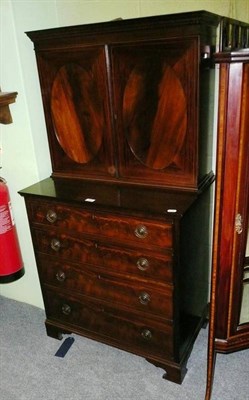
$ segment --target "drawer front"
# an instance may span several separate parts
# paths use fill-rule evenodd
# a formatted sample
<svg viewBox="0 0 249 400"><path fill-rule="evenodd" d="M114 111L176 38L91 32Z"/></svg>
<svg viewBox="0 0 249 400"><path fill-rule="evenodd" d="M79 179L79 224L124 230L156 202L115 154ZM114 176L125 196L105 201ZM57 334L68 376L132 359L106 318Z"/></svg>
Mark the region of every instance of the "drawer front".
<svg viewBox="0 0 249 400"><path fill-rule="evenodd" d="M29 203L30 220L35 224L42 224L48 226L54 226L65 232L72 232L80 234L86 234L97 235L103 237L111 238L116 241L129 242L143 245L146 244L150 246L162 246L171 248L173 239L172 236L172 222L163 222L116 215L96 212L92 213L87 211L56 203L33 201Z"/></svg>
<svg viewBox="0 0 249 400"><path fill-rule="evenodd" d="M94 265L105 269L105 271L113 273L132 275L139 277L149 278L157 281L168 282L172 282L172 257L171 253L159 254L144 250L139 250L123 248L116 246L109 246L94 240L86 239L76 239L67 235L58 234L54 230L45 231L33 229L32 232L36 250L41 253L51 255L54 260L62 259L65 261L77 262Z"/></svg>
<svg viewBox="0 0 249 400"><path fill-rule="evenodd" d="M107 274L102 273L96 269L84 268L79 269L76 265L62 263L55 263L51 262L47 259L43 259L39 265L40 277L42 282L83 295L91 298L100 299L114 304L119 307L123 306L132 308L142 312L149 313L158 317L171 320L173 312L172 297L173 288L169 285L146 285L145 282L141 282L129 279L122 280Z"/></svg>
<svg viewBox="0 0 249 400"><path fill-rule="evenodd" d="M53 256L54 259L61 259L69 261L76 262L87 263L97 265L101 260L100 258L97 244L92 240L85 238L78 239L65 234L58 233L56 230L43 231L41 230L32 229L32 235L34 242L34 247L36 251Z"/></svg>
<svg viewBox="0 0 249 400"><path fill-rule="evenodd" d="M120 310L116 311L114 309L101 305L101 303L90 302L84 303L78 299L73 297L67 298L62 295L48 291L44 291L44 300L48 319L57 321L64 324L74 326L78 332L82 328L82 333L86 332L90 338L92 332L95 339L97 334L103 340L109 343L113 339L113 343L119 345L126 350L144 354L149 356L153 355L165 358L173 356L173 349L172 326L166 324L158 326L148 320L143 320L135 316L130 313L126 313Z"/></svg>

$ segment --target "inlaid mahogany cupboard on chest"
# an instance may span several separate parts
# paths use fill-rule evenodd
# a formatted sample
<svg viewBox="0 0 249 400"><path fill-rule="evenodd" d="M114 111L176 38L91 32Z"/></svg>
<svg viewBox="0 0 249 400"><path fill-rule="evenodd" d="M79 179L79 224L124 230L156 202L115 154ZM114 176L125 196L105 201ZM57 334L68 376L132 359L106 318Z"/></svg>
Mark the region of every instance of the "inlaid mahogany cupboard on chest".
<svg viewBox="0 0 249 400"><path fill-rule="evenodd" d="M28 36L34 42L53 170L50 177L20 192L25 198L47 318L45 323L48 335L56 337L73 332L137 354L165 370L167 379L180 383L186 372L186 363L195 339L206 315L208 294L210 187L215 175L211 172L208 145L212 138L214 83L213 54L217 40L217 28L223 23L223 38L220 46L225 46L229 37L223 19L216 15L202 11L190 13L117 21L29 32ZM248 41L248 31L241 25L241 41Z"/></svg>

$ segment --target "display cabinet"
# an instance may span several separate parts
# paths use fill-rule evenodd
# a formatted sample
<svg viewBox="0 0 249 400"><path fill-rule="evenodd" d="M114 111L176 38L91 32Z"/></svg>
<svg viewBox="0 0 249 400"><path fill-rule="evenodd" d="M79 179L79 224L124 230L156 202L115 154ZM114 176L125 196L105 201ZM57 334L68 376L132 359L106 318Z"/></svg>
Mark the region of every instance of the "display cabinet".
<svg viewBox="0 0 249 400"><path fill-rule="evenodd" d="M248 257L249 229L248 225L249 213L249 111L249 48L240 51L218 53L215 58L220 67L219 111L218 132L218 149L215 211L211 301L209 343L208 372L206 400L210 400L215 364L216 352L227 353L247 348L249 347L249 300Z"/></svg>

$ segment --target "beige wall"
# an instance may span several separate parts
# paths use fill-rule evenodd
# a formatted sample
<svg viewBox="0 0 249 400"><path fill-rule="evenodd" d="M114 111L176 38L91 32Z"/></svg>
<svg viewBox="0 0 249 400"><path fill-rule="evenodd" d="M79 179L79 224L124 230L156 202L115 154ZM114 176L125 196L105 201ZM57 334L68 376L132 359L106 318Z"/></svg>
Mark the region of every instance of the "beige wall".
<svg viewBox="0 0 249 400"><path fill-rule="evenodd" d="M36 67L32 42L25 36L25 31L42 29L54 27L110 20L119 17L124 19L138 17L204 9L216 13L249 22L249 0L243 0L171 0L29 0L0 0L0 27L1 31L0 40L0 85L3 91L18 91L18 96L15 104L11 105L13 124L9 125L0 125L0 143L2 150L1 162L2 166L0 173L8 182L14 214L26 270L25 276L16 282L0 286L0 294L18 300L42 307L43 305L37 274L31 241L23 199L18 195L17 191L33 183L50 175L51 167Z"/></svg>

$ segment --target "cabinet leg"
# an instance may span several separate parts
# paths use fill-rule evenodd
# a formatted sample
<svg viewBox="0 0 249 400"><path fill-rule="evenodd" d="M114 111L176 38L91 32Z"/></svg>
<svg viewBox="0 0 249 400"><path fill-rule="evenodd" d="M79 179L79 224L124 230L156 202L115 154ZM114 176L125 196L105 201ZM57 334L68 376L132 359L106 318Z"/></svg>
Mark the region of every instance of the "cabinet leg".
<svg viewBox="0 0 249 400"><path fill-rule="evenodd" d="M208 325L208 320L206 317L204 320L201 328L204 329L206 329Z"/></svg>
<svg viewBox="0 0 249 400"><path fill-rule="evenodd" d="M186 366L177 368L167 366L165 374L163 376L164 379L180 384L181 384L186 374L187 370Z"/></svg>
<svg viewBox="0 0 249 400"><path fill-rule="evenodd" d="M211 398L212 390L214 375L215 366L216 358L216 351L214 351L210 353L208 358L207 373L206 389L205 400L210 400Z"/></svg>
<svg viewBox="0 0 249 400"><path fill-rule="evenodd" d="M165 379L173 382L179 384L181 384L185 376L187 371L186 364L182 365L170 364L163 364L159 362L146 358L146 360L156 366L165 370L165 372L163 375L163 379Z"/></svg>
<svg viewBox="0 0 249 400"><path fill-rule="evenodd" d="M47 335L50 337L60 340L63 338L63 334L70 334L73 332L65 330L52 324L47 320L46 319L45 323Z"/></svg>

